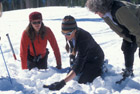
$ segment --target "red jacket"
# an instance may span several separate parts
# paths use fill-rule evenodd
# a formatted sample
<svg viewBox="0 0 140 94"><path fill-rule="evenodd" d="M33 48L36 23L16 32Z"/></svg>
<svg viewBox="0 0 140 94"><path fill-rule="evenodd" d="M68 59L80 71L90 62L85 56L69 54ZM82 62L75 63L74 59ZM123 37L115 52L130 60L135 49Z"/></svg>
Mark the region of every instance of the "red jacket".
<svg viewBox="0 0 140 94"><path fill-rule="evenodd" d="M36 55L38 56L40 54L44 57L46 53L46 47L49 40L49 42L54 52L55 57L56 59L57 65L61 65L61 58L60 53L57 42L53 33L49 27L45 27L47 28L47 33L43 40L42 40L40 35L36 35L34 42L35 49L36 51ZM22 35L20 47L20 55L21 59L22 69L27 69L27 58L28 50L28 46L30 46L30 54L33 56L35 56L34 53L30 38L28 36L26 30L25 30Z"/></svg>

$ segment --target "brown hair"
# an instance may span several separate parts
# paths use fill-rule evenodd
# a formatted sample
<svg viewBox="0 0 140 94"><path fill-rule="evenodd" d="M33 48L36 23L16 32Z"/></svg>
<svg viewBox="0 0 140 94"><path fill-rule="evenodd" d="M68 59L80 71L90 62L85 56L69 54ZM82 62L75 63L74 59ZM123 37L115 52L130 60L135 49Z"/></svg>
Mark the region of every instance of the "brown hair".
<svg viewBox="0 0 140 94"><path fill-rule="evenodd" d="M34 29L31 24L30 22L26 29L26 31L28 35L31 40L35 40L36 33ZM47 30L42 21L41 27L39 31L39 35L40 35L43 40L46 34L46 30Z"/></svg>
<svg viewBox="0 0 140 94"><path fill-rule="evenodd" d="M70 44L67 42L69 42L66 38L66 44L65 48L68 54L69 52L73 55L76 55L76 51L75 47L72 47L71 51L70 48Z"/></svg>

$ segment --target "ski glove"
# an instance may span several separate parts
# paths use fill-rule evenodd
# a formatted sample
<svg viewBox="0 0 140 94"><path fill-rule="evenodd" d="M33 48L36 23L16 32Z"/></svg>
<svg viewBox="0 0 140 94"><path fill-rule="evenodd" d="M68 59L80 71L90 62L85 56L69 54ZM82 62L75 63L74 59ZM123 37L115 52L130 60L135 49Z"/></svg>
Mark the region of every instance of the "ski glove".
<svg viewBox="0 0 140 94"><path fill-rule="evenodd" d="M53 83L54 84L48 85L43 85L43 88L47 88L51 90L59 90L64 87L66 83L65 82L63 79L62 81Z"/></svg>

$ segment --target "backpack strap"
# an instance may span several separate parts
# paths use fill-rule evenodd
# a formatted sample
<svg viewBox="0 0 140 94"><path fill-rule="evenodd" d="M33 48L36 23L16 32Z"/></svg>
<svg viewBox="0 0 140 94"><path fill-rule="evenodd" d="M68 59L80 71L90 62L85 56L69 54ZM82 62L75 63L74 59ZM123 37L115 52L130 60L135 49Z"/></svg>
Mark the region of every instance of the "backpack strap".
<svg viewBox="0 0 140 94"><path fill-rule="evenodd" d="M31 40L32 45L35 56L36 57L37 57L34 45L33 40Z"/></svg>

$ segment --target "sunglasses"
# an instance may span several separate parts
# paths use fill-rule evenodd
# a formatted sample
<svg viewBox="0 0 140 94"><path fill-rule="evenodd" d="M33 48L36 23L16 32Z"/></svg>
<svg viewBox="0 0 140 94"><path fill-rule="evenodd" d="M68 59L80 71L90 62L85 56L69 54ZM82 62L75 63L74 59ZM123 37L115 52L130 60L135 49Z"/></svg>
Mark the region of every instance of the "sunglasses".
<svg viewBox="0 0 140 94"><path fill-rule="evenodd" d="M36 21L32 22L32 24L41 24L43 22L41 21Z"/></svg>
<svg viewBox="0 0 140 94"><path fill-rule="evenodd" d="M66 36L70 36L74 30L73 31L66 33L62 32L62 34Z"/></svg>

